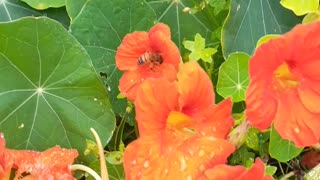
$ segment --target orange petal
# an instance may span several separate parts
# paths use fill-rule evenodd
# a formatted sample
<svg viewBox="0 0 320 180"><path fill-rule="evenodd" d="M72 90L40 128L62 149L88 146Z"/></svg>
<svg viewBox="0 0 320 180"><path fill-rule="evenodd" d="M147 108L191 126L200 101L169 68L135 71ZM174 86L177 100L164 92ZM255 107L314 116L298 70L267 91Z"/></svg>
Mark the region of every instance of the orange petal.
<svg viewBox="0 0 320 180"><path fill-rule="evenodd" d="M246 109L245 113L249 123L255 127L260 129L263 130L269 127L271 124L276 114L277 106L277 102L274 97L271 90L269 91L267 90L268 86L262 79L254 78L256 79L252 79L248 87L246 94Z"/></svg>
<svg viewBox="0 0 320 180"><path fill-rule="evenodd" d="M163 60L163 63L167 63L173 65L177 70L181 60L180 53L180 52L178 48L172 40L171 40L169 27L161 23L153 27L149 32L150 45L153 51L158 53L162 56Z"/></svg>
<svg viewBox="0 0 320 180"><path fill-rule="evenodd" d="M158 131L164 130L166 123L167 118L170 112L178 109L178 94L176 84L172 82L170 82L165 79L148 79L143 83L142 83L137 93L135 102L136 114L136 119L138 123L139 131L141 137L145 134L151 134Z"/></svg>
<svg viewBox="0 0 320 180"><path fill-rule="evenodd" d="M258 157L252 167L248 170L247 170L242 166L235 166L219 165L213 168L206 171L205 173L208 178L208 179L213 180L262 180L273 180L273 178L269 175L265 176L264 173L264 165L262 161L261 161Z"/></svg>
<svg viewBox="0 0 320 180"><path fill-rule="evenodd" d="M126 71L124 73L119 81L119 89L121 93L129 99L129 100L134 101L136 97L136 93L137 89L140 85L142 81L142 74L137 71Z"/></svg>
<svg viewBox="0 0 320 180"><path fill-rule="evenodd" d="M72 175L71 171L69 167L73 162L78 155L77 150L70 150L61 148L57 146L47 150L43 152L37 156L29 156L19 157L22 159L16 159L15 161L20 163L16 163L18 167L16 174L16 178L22 175L22 173L30 173L30 175L38 179L64 179L69 180L74 179ZM24 163L23 158L33 158L33 161L25 162Z"/></svg>
<svg viewBox="0 0 320 180"><path fill-rule="evenodd" d="M301 102L298 95L296 91L292 90L293 91L287 92L286 96L280 97L279 102L278 110L274 120L274 124L275 128L282 138L289 140L294 142L296 146L301 147L309 146L315 144L319 142L320 134L320 123L319 121L320 115L312 113L305 108Z"/></svg>
<svg viewBox="0 0 320 180"><path fill-rule="evenodd" d="M134 32L126 35L117 50L115 58L117 68L120 70L132 70L130 71L137 69L138 66L137 63L140 56L150 49L148 34L145 32Z"/></svg>
<svg viewBox="0 0 320 180"><path fill-rule="evenodd" d="M234 120L233 120L231 115L232 113L232 103L229 97L228 99L224 100L217 105L217 106L210 108L206 111L204 121L197 123L197 129L201 134L225 139L229 133L234 124Z"/></svg>
<svg viewBox="0 0 320 180"><path fill-rule="evenodd" d="M156 177L159 179L194 179L204 173L205 170L209 167L226 162L228 157L235 149L228 141L220 139L214 139L206 137L194 137L190 138L185 141L182 139L174 143L159 144L159 138L165 139L170 137L163 137L151 138L150 137L140 138L127 146L124 153L124 166L126 177L126 179L131 180L139 179L144 180L154 179ZM167 142L171 142L170 138Z"/></svg>
<svg viewBox="0 0 320 180"><path fill-rule="evenodd" d="M182 65L181 66L179 71L177 75L179 92L180 96L179 101L180 107L182 108L182 112L190 116L193 116L200 112L201 112L214 105L214 96L213 87L211 81L205 71L195 62L189 62Z"/></svg>
<svg viewBox="0 0 320 180"><path fill-rule="evenodd" d="M319 87L319 82L311 83L309 83L309 87L308 87L305 85L307 84L302 82L300 86L297 88L300 99L302 103L305 107L307 109L311 112L314 113L320 113L319 103L320 101L320 92L317 92L315 87Z"/></svg>

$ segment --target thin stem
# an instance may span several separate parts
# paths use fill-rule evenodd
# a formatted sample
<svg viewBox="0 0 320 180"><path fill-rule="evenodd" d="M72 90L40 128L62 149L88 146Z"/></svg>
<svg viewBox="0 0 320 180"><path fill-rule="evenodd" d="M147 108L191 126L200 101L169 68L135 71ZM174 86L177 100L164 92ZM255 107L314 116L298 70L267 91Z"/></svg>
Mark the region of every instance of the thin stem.
<svg viewBox="0 0 320 180"><path fill-rule="evenodd" d="M139 136L139 131L136 120L134 122L134 126L135 134L138 139Z"/></svg>
<svg viewBox="0 0 320 180"><path fill-rule="evenodd" d="M74 164L72 165L71 166L71 171L73 171L80 170L88 173L96 179L94 180L101 180L101 178L95 171L88 167L80 164Z"/></svg>
<svg viewBox="0 0 320 180"><path fill-rule="evenodd" d="M290 172L289 173L284 175L280 180L287 180L291 177L295 175L296 174L292 171Z"/></svg>
<svg viewBox="0 0 320 180"><path fill-rule="evenodd" d="M120 124L117 129L115 133L116 133L114 147L114 151L116 151L119 147L120 141L122 141L122 137L125 123L125 117L127 113L126 110L122 118L121 119ZM118 141L118 136L120 132L120 137Z"/></svg>
<svg viewBox="0 0 320 180"><path fill-rule="evenodd" d="M100 165L101 175L101 179L104 180L109 180L108 174L108 170L107 169L104 155L104 151L102 146L101 141L96 131L92 128L90 128L90 130L94 136L98 146L99 152Z"/></svg>

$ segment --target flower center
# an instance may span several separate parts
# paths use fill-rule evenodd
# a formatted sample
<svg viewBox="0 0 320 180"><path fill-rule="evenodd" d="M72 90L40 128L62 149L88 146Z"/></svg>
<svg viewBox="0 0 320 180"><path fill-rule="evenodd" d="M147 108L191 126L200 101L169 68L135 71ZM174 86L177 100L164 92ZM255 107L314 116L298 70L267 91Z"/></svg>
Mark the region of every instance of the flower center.
<svg viewBox="0 0 320 180"><path fill-rule="evenodd" d="M284 90L297 87L299 85L299 81L298 80L290 70L288 64L286 63L282 63L273 73L273 84L275 89L277 90L284 91Z"/></svg>
<svg viewBox="0 0 320 180"><path fill-rule="evenodd" d="M178 127L188 124L192 122L192 118L180 112L175 111L171 111L167 119L167 125L169 125L173 126Z"/></svg>

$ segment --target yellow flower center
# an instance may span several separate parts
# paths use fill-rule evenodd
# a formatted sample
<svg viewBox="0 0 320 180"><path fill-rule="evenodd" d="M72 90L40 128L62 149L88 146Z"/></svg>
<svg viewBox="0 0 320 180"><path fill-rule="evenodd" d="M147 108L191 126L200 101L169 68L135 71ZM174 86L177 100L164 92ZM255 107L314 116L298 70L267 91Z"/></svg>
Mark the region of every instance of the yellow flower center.
<svg viewBox="0 0 320 180"><path fill-rule="evenodd" d="M273 76L274 88L277 90L284 91L284 90L297 87L299 84L298 80L297 79L292 72L291 72L287 63L283 63L273 72Z"/></svg>
<svg viewBox="0 0 320 180"><path fill-rule="evenodd" d="M173 126L179 126L187 124L192 122L192 118L188 116L183 113L175 111L171 111L167 119L167 124Z"/></svg>

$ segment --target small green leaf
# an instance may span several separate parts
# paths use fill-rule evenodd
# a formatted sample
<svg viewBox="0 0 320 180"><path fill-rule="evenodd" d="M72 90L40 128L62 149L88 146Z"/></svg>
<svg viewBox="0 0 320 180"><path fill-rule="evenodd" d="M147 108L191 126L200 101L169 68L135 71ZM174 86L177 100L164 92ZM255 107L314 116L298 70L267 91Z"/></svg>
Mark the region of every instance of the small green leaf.
<svg viewBox="0 0 320 180"><path fill-rule="evenodd" d="M205 40L198 32L195 36L194 41L183 41L183 44L185 48L191 51L191 52L189 55L189 60L193 61L197 61L200 59L201 59L206 62L211 63L212 63L212 58L211 56L217 52L217 49L215 48L205 48Z"/></svg>
<svg viewBox="0 0 320 180"><path fill-rule="evenodd" d="M271 166L267 165L265 168L265 173L263 174L273 176L277 170L277 167L273 166Z"/></svg>
<svg viewBox="0 0 320 180"><path fill-rule="evenodd" d="M300 16L308 13L316 11L319 5L319 0L281 0L280 2L282 6L293 11L296 15Z"/></svg>
<svg viewBox="0 0 320 180"><path fill-rule="evenodd" d="M42 10L52 7L57 8L57 7L61 7L65 5L65 0L20 0L25 2L29 5L35 9Z"/></svg>
<svg viewBox="0 0 320 180"><path fill-rule="evenodd" d="M210 6L214 7L214 11L213 11L215 15L219 14L222 10L227 9L227 4L226 0L210 0L206 1L208 2Z"/></svg>
<svg viewBox="0 0 320 180"><path fill-rule="evenodd" d="M312 12L306 15L303 19L302 23L305 24L320 20L320 10L318 7L318 10L314 12Z"/></svg>
<svg viewBox="0 0 320 180"><path fill-rule="evenodd" d="M230 156L230 160L229 161L231 165L238 165L240 164L248 168L253 164L255 158L255 154L254 153L249 151L247 147L244 145L238 149Z"/></svg>
<svg viewBox="0 0 320 180"><path fill-rule="evenodd" d="M298 148L291 142L287 140L282 139L276 130L275 130L274 127L271 128L270 137L269 152L271 157L281 162L286 162L292 159L297 156L302 152L303 148Z"/></svg>
<svg viewBox="0 0 320 180"><path fill-rule="evenodd" d="M232 97L232 101L235 102L243 101L245 98L245 93L249 82L248 69L248 61L250 57L250 56L244 53L232 53L228 58L220 67L219 72L217 86L217 91L223 98Z"/></svg>
<svg viewBox="0 0 320 180"><path fill-rule="evenodd" d="M259 132L259 130L255 128L250 128L246 135L245 140L245 144L250 148L257 151L259 150L259 139L257 135Z"/></svg>

